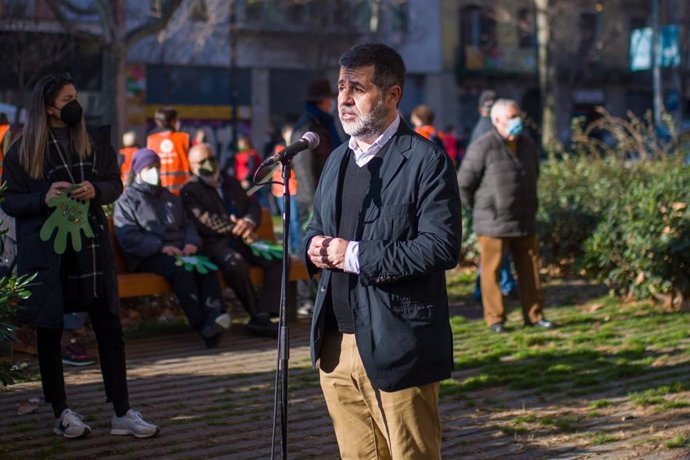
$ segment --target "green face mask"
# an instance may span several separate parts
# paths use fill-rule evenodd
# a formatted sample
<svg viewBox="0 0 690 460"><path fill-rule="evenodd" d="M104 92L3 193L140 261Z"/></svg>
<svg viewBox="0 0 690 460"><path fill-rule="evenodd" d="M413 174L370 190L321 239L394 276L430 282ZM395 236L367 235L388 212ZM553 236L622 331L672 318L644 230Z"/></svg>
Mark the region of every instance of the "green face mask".
<svg viewBox="0 0 690 460"><path fill-rule="evenodd" d="M39 236L44 241L48 241L57 229L54 241L54 249L57 254L64 254L67 244L67 236L70 236L73 249L77 252L81 251L82 247L82 242L81 231L87 238L92 238L94 235L88 221L88 215L89 201L77 201L68 196L70 192L77 189L78 184L66 189L64 193L54 197L48 202L48 207L55 208L42 227Z"/></svg>
<svg viewBox="0 0 690 460"><path fill-rule="evenodd" d="M209 177L214 175L217 171L217 163L214 159L208 158L203 162L201 164L199 170L199 175Z"/></svg>

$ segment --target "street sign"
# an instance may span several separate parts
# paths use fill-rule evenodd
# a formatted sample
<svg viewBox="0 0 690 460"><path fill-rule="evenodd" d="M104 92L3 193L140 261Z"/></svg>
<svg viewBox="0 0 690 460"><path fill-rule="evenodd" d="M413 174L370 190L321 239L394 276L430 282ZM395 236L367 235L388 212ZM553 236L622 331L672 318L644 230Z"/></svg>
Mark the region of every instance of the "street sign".
<svg viewBox="0 0 690 460"><path fill-rule="evenodd" d="M630 71L650 70L652 66L652 40L653 34L650 26L645 28L635 29L631 32L630 43ZM659 41L656 55L657 63L662 67L677 67L680 63L680 58L679 39L680 33L678 25L668 25L660 28L659 33Z"/></svg>

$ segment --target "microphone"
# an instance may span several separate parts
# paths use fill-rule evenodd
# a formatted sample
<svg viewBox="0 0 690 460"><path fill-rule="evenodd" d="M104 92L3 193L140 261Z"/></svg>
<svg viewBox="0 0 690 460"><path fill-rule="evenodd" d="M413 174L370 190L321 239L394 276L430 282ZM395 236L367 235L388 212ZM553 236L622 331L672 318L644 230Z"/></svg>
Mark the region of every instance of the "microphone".
<svg viewBox="0 0 690 460"><path fill-rule="evenodd" d="M278 162L282 162L287 160L291 160L296 154L304 150L316 148L320 142L320 138L316 133L309 131L304 134L299 140L288 146L283 150L272 155L262 162L262 167L273 165Z"/></svg>

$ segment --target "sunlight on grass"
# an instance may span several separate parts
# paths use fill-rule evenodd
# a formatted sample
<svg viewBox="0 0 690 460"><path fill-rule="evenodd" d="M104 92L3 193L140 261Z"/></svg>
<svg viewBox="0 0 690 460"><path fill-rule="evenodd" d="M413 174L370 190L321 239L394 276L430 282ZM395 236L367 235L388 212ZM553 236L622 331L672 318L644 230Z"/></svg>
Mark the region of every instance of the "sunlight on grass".
<svg viewBox="0 0 690 460"><path fill-rule="evenodd" d="M690 388L690 383L674 382L674 383L638 392L629 393L628 396L631 402L641 407L647 407L654 406L657 412L663 412L668 410L689 407L690 403L683 400L668 399L674 394L686 391Z"/></svg>
<svg viewBox="0 0 690 460"><path fill-rule="evenodd" d="M613 442L617 440L616 436L607 433L599 432L590 433L590 444L594 446L598 446L606 443Z"/></svg>
<svg viewBox="0 0 690 460"><path fill-rule="evenodd" d="M613 402L609 400L605 399L600 399L602 400L597 400L590 403L589 407L593 409L598 409L610 407L613 405Z"/></svg>
<svg viewBox="0 0 690 460"><path fill-rule="evenodd" d="M679 435L670 439L664 443L664 447L671 449L675 448L679 448L690 447L690 435Z"/></svg>
<svg viewBox="0 0 690 460"><path fill-rule="evenodd" d="M690 347L687 332L690 328L690 315L680 312L669 312L650 302L622 303L619 299L606 295L593 297L566 295L561 300L566 304L546 308L546 316L560 326L550 331L522 327L522 315L515 303L509 303L507 334L496 334L490 331L482 319L477 317L476 309L467 317L456 314L451 319L454 341L455 370L462 372L462 378L449 380L441 389L442 394L468 397L474 406L475 396L494 388L525 392L545 398L554 398L554 394L569 398L586 399L591 395L613 388L621 388L614 396L626 398L638 407L652 407L656 413L690 406L677 393L688 391L689 386L677 383L634 392L625 389L632 381L647 385L653 384L656 375L683 375L681 365L688 362ZM578 430L578 416L539 417L527 415L498 428L505 433L519 435L536 426L563 433ZM466 272L448 272L451 301L452 305L467 305L474 289L474 274ZM607 399L598 399L587 404L581 418L590 420L602 416L601 409L612 408L620 403ZM593 446L617 440L610 434L595 432L589 440ZM568 305L583 298L585 303Z"/></svg>

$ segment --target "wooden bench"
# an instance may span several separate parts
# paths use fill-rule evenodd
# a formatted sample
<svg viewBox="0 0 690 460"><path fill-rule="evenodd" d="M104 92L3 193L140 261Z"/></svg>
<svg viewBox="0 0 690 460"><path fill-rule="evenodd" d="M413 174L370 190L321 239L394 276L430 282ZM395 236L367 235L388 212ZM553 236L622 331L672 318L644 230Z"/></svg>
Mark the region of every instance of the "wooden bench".
<svg viewBox="0 0 690 460"><path fill-rule="evenodd" d="M118 275L119 298L128 298L171 293L172 289L169 283L162 277L154 273L133 273L128 271L124 256L115 236L112 219L109 219L109 226L111 242L114 250L116 267ZM296 282L309 279L308 271L304 262L300 259L291 256L290 265L288 299L288 316L292 319L296 318ZM263 209L261 223L256 230L259 239L275 242L276 240L270 213L267 209ZM263 283L263 270L253 266L250 270L250 278L255 285ZM225 286L222 274L219 273L221 285Z"/></svg>

